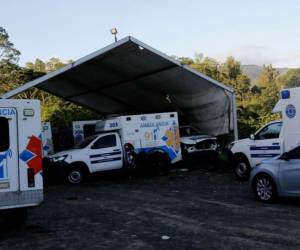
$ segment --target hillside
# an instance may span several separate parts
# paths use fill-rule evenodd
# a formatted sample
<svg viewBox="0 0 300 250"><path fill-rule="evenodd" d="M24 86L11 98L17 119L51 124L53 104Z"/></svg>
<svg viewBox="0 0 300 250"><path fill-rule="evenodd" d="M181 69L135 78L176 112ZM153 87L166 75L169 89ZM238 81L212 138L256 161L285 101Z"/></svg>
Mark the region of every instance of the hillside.
<svg viewBox="0 0 300 250"><path fill-rule="evenodd" d="M251 83L254 85L257 79L261 72L263 67L262 66L254 65L241 65L241 67L244 73L251 79ZM285 74L289 69L290 68L277 68L277 69L280 73L281 74Z"/></svg>

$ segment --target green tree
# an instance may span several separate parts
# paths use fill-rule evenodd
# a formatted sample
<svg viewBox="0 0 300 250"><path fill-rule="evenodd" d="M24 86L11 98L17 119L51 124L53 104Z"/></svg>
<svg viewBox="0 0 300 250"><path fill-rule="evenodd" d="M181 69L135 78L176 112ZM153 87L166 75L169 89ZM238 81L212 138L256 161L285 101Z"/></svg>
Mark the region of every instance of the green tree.
<svg viewBox="0 0 300 250"><path fill-rule="evenodd" d="M270 65L268 65L263 67L263 69L259 77L258 76L257 85L261 88L261 93L254 96L256 100L258 107L257 112L259 116L257 123L258 127L266 123L279 118L279 114L272 114L272 110L279 99L280 84L279 83L279 72Z"/></svg>
<svg viewBox="0 0 300 250"><path fill-rule="evenodd" d="M270 87L275 85L278 79L279 75L279 71L273 68L272 65L264 65L262 70L256 82L259 87L264 88Z"/></svg>
<svg viewBox="0 0 300 250"><path fill-rule="evenodd" d="M41 60L37 58L34 63L30 62L27 62L25 67L28 69L30 69L34 71L34 72L45 73L46 73L46 64Z"/></svg>
<svg viewBox="0 0 300 250"><path fill-rule="evenodd" d="M281 77L280 78L280 85L285 88L300 87L300 69L289 69L286 74Z"/></svg>
<svg viewBox="0 0 300 250"><path fill-rule="evenodd" d="M0 63L15 63L19 60L20 52L20 51L15 48L13 43L9 40L9 36L5 29L4 28L0 26Z"/></svg>

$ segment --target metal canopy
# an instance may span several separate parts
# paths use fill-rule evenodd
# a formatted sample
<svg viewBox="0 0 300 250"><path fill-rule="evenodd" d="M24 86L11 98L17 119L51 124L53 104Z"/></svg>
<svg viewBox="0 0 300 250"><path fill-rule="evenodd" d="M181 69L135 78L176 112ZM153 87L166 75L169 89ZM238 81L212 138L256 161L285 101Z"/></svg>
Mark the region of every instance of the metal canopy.
<svg viewBox="0 0 300 250"><path fill-rule="evenodd" d="M215 135L225 134L236 128L236 116L234 91L214 80L180 63L172 58L156 50L132 37L127 37L119 41L74 62L60 69L25 84L3 95L2 98L10 98L32 87L36 87L60 97L66 100L83 106L104 115L110 115L124 113L160 112L174 110L187 117L190 122L204 133Z"/></svg>

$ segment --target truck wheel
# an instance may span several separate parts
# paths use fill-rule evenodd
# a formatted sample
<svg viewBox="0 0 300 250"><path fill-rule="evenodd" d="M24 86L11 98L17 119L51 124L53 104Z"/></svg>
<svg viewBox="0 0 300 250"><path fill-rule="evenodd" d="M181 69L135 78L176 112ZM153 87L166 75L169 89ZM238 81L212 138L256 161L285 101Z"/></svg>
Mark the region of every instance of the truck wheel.
<svg viewBox="0 0 300 250"><path fill-rule="evenodd" d="M137 155L134 156L131 163L127 166L127 168L130 174L139 174L141 172L143 168L146 164L146 154L142 152Z"/></svg>
<svg viewBox="0 0 300 250"><path fill-rule="evenodd" d="M250 164L249 164L247 159L244 158L246 157L237 157L234 161L234 172L237 178L241 180L248 180L250 175Z"/></svg>
<svg viewBox="0 0 300 250"><path fill-rule="evenodd" d="M259 174L254 180L252 185L257 199L260 201L266 202L270 202L274 201L277 197L277 191L276 186L273 181L271 177L266 174Z"/></svg>
<svg viewBox="0 0 300 250"><path fill-rule="evenodd" d="M152 174L159 175L163 175L167 173L168 173L170 166L170 161L168 156L162 153L159 152L151 154L148 158L148 168L150 173Z"/></svg>
<svg viewBox="0 0 300 250"><path fill-rule="evenodd" d="M67 171L67 181L72 184L79 184L83 182L85 173L82 168L76 167L75 167L71 168L71 169Z"/></svg>

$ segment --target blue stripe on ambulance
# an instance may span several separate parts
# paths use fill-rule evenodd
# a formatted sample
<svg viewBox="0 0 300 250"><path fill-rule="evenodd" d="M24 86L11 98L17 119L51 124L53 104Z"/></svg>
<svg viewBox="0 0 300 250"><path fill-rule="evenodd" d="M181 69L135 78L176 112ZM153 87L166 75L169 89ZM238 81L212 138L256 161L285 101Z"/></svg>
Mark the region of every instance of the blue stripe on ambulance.
<svg viewBox="0 0 300 250"><path fill-rule="evenodd" d="M90 158L103 157L115 155L119 155L122 153L120 152L112 152L110 153L105 153L101 154L91 155L89 156Z"/></svg>
<svg viewBox="0 0 300 250"><path fill-rule="evenodd" d="M113 157L115 158L110 158L97 160L91 161L91 164L101 163L105 162L118 161L122 159L122 157Z"/></svg>
<svg viewBox="0 0 300 250"><path fill-rule="evenodd" d="M144 152L147 153L152 151L153 150L157 150L158 148L162 150L163 151L168 154L171 160L175 159L177 156L176 152L170 147L166 146L160 146L158 147L154 147L142 148L138 148L136 149L136 153Z"/></svg>
<svg viewBox="0 0 300 250"><path fill-rule="evenodd" d="M250 146L250 150L280 150L280 146Z"/></svg>
<svg viewBox="0 0 300 250"><path fill-rule="evenodd" d="M254 158L265 158L278 156L280 154L251 154L251 157Z"/></svg>

